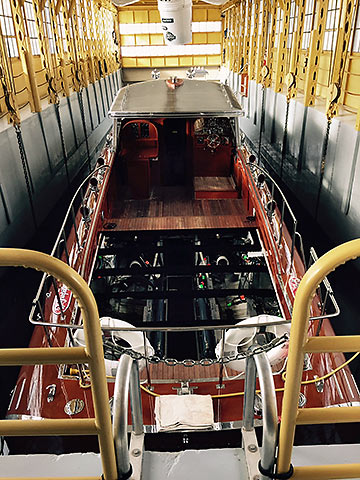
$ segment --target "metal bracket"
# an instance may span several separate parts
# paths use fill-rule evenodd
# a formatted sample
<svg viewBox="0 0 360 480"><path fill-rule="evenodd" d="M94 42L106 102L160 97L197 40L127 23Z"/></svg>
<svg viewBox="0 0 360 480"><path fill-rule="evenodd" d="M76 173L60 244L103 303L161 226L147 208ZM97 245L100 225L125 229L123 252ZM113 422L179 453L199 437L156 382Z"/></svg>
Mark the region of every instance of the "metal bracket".
<svg viewBox="0 0 360 480"><path fill-rule="evenodd" d="M193 394L195 389L199 388L196 386L194 386L190 387L190 381L192 380L188 380L186 381L180 381L180 387L172 387L172 389L177 391L177 395L186 395Z"/></svg>
<svg viewBox="0 0 360 480"><path fill-rule="evenodd" d="M260 449L259 451L256 435L254 429L247 431L243 426L241 430L242 433L243 445L248 473L248 478L252 480L256 478L260 478L259 475L258 465L260 460Z"/></svg>
<svg viewBox="0 0 360 480"><path fill-rule="evenodd" d="M144 440L145 434L136 435L132 432L131 434L129 451L130 453L130 461L132 468L132 472L130 480L141 480L142 474L142 469L144 450Z"/></svg>

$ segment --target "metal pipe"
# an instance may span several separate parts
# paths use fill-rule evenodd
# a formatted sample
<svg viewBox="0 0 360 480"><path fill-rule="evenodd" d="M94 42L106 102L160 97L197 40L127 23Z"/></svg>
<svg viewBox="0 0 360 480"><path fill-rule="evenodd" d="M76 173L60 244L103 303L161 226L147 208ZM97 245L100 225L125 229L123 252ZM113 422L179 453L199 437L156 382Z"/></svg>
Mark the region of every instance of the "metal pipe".
<svg viewBox="0 0 360 480"><path fill-rule="evenodd" d="M0 349L0 366L30 365L41 364L47 364L51 365L60 364L87 363L90 359L89 355L84 347L57 347L55 348L22 348Z"/></svg>
<svg viewBox="0 0 360 480"><path fill-rule="evenodd" d="M130 396L131 408L133 433L136 435L140 435L144 433L143 422L142 406L140 386L140 382L138 362L134 360L131 368L130 385Z"/></svg>
<svg viewBox="0 0 360 480"><path fill-rule="evenodd" d="M131 468L128 446L128 437L127 433L128 421L128 406L129 388L133 359L128 355L125 354L120 357L116 375L114 391L113 414L113 435L115 444L116 464L117 462L118 478L120 479L128 476Z"/></svg>
<svg viewBox="0 0 360 480"><path fill-rule="evenodd" d="M98 430L96 424L95 419L84 418L78 419L44 419L40 421L32 420L0 420L0 431L2 436L26 436L30 435L35 436L64 435L98 435Z"/></svg>
<svg viewBox="0 0 360 480"><path fill-rule="evenodd" d="M274 382L270 363L265 352L261 352L261 353L254 355L254 360L258 374L261 394L264 400L262 404L263 432L262 438L261 461L262 467L266 470L272 471L275 461L275 454L277 443L277 417L278 419L277 411L276 396Z"/></svg>
<svg viewBox="0 0 360 480"><path fill-rule="evenodd" d="M255 362L253 356L247 358L246 363L245 389L244 399L243 414L243 426L245 430L249 431L254 428L254 404L255 400L256 378L256 367Z"/></svg>

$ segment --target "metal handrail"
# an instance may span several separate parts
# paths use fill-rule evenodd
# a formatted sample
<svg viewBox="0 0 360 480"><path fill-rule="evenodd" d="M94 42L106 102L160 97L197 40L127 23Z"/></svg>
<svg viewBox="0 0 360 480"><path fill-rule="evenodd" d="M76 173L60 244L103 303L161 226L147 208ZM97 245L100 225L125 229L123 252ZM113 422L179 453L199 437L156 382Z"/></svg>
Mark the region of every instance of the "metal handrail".
<svg viewBox="0 0 360 480"><path fill-rule="evenodd" d="M81 193L84 186L94 175L102 170L106 171L105 170L109 168L109 165L102 165L102 166L95 168L81 183L75 192L71 200L58 234L50 254L52 257L57 258L57 251L59 246L61 242L64 242L64 246L68 265L71 267L73 266L69 264L69 254L66 247L66 239L65 228L68 221L70 217L73 225L75 235L76 243L80 249L80 244L79 239L77 233L77 229L75 221L74 210L74 204L80 193ZM29 318L30 323L35 324L39 324L33 320L33 318L37 303L39 301L44 284L47 278L48 274L45 273L42 278L35 297L32 303L32 307L30 311ZM61 303L58 298L59 307L61 308ZM57 291L57 288L55 288L55 295Z"/></svg>
<svg viewBox="0 0 360 480"><path fill-rule="evenodd" d="M154 331L165 332L199 331L206 330L216 330L239 329L251 327L273 326L287 324L292 320L280 319L276 321L253 323L246 323L246 325L223 324L219 325L204 325L188 326L170 327L172 326L154 327L145 325L140 327L127 327L101 326L101 330L105 332L118 331L129 331L150 332ZM34 325L54 327L69 329L84 329L83 325L65 324L46 322L42 322L32 321Z"/></svg>
<svg viewBox="0 0 360 480"><path fill-rule="evenodd" d="M310 308L313 296L319 285L328 274L342 264L360 256L360 238L341 245L331 250L315 262L305 274L299 285L295 299L289 346L286 381L282 407L282 419L280 427L278 459L277 463L278 473L289 473L296 424L305 424L355 422L360 422L360 407L344 407L339 409L329 408L315 408L299 410L298 405L305 353L316 352L353 352L360 351L360 335L353 336L327 337L308 337L308 332ZM314 478L360 478L360 464L336 465L329 465L306 467L294 467L296 477L313 479Z"/></svg>
<svg viewBox="0 0 360 480"><path fill-rule="evenodd" d="M60 260L43 253L27 250L7 248L0 248L0 266L11 266L31 268L45 272L60 280L68 286L77 300L83 315L86 347L28 348L0 349L0 365L47 364L67 364L71 363L88 364L92 381L92 390L95 418L73 419L44 419L40 422L32 420L0 420L0 435L16 436L23 435L98 435L99 444L105 480L114 480L118 479L114 446L111 428L111 423L107 385L103 353L102 340L98 311L94 296L86 283L77 272Z"/></svg>
<svg viewBox="0 0 360 480"><path fill-rule="evenodd" d="M281 243L283 231L284 213L284 206L285 204L293 221L293 226L292 239L290 265L292 264L295 251L295 246L296 238L299 238L300 248L300 252L304 267L306 270L306 263L303 245L302 235L296 230L298 222L286 198L281 189L270 174L266 170L254 163L249 162L245 164L250 167L250 171L254 167L264 174L272 183L276 188L280 195L283 201L283 205L281 209L280 228L280 234L278 242L278 246ZM322 309L322 314L320 315L310 317L310 320L322 320L322 319L335 317L340 314L340 309L337 303L328 279L324 278L324 285L328 296L332 301L335 311L330 314L325 313L325 308ZM312 247L309 252L313 259L317 259L317 255ZM283 290L284 297L287 295L285 290ZM266 223L269 233L271 233Z"/></svg>
<svg viewBox="0 0 360 480"><path fill-rule="evenodd" d="M128 478L132 471L130 460L128 445L128 406L129 388L130 390L130 399L132 418L132 424L133 434L138 435L143 435L144 431L143 423L141 399L139 373L138 364L128 355L122 355L120 359L116 374L114 391L113 412L113 433L116 450L116 456L119 478Z"/></svg>
<svg viewBox="0 0 360 480"><path fill-rule="evenodd" d="M254 163L248 162L247 164L250 168L255 168L265 175L272 183L275 186L281 197L284 205L286 206L291 217L293 222L292 244L291 247L291 258L290 262L292 265L294 255L295 245L295 238L298 234L301 238L301 234L296 230L297 226L297 220L287 200L280 187L269 173L264 169L258 165ZM284 216L284 208L281 209L280 230L280 234L278 242L279 246L281 243L283 230ZM301 241L302 244L302 238Z"/></svg>
<svg viewBox="0 0 360 480"><path fill-rule="evenodd" d="M314 316L310 317L310 321L317 320L327 318L332 318L338 316L340 313L340 308L336 300L330 283L327 277L324 277L323 282L326 292L324 301L322 301L321 314L320 316ZM318 260L318 257L314 248L312 246L310 249L310 259L313 263L312 264ZM326 307L328 299L330 299L334 308L334 312L329 314L327 312L325 315Z"/></svg>
<svg viewBox="0 0 360 480"><path fill-rule="evenodd" d="M243 414L243 430L250 431L254 429L254 409L256 376L256 372L258 372L261 396L262 394L262 406L263 432L262 436L261 465L265 471L272 471L275 461L275 454L277 443L277 417L278 419L275 388L271 366L265 351L247 358L245 382L245 392ZM254 350L254 347L249 348Z"/></svg>

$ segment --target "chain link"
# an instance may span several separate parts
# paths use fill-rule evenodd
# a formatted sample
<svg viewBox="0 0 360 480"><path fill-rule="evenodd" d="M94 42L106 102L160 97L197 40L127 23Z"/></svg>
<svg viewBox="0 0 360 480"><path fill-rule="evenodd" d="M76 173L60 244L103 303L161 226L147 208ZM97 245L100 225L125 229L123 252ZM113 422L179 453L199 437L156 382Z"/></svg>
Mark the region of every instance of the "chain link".
<svg viewBox="0 0 360 480"><path fill-rule="evenodd" d="M286 106L285 119L283 137L283 141L281 155L281 163L280 174L280 178L282 178L284 162L286 157L287 142L288 132L288 122L289 114L290 100L288 100Z"/></svg>
<svg viewBox="0 0 360 480"><path fill-rule="evenodd" d="M321 191L322 190L322 186L326 163L326 159L329 141L331 122L331 118L327 123L324 139L320 167L319 184L317 197L316 201L315 212L315 220L317 217L319 208Z"/></svg>
<svg viewBox="0 0 360 480"><path fill-rule="evenodd" d="M78 98L81 116L84 133L87 155L87 160L89 171L90 173L91 171L91 163L89 147L88 140L87 130L86 125L86 121L84 109L83 98L83 89L81 88L78 93Z"/></svg>
<svg viewBox="0 0 360 480"><path fill-rule="evenodd" d="M158 364L163 363L168 366L173 367L179 365L190 368L196 366L209 366L217 364L223 365L233 361L249 358L263 352L267 352L274 348L279 346L288 341L288 334L285 334L280 337L276 338L264 345L259 345L245 351L240 352L235 355L223 356L217 359L205 358L198 360L190 359L178 360L174 358L161 358L158 356L148 356L132 349L115 345L111 341L105 340L104 342L104 346L109 348L114 353L120 355L125 354L129 355L132 359L137 361L144 360L152 364Z"/></svg>
<svg viewBox="0 0 360 480"><path fill-rule="evenodd" d="M26 152L23 140L22 135L20 124L14 124L14 127L16 135L22 166L26 184L26 187L29 199L30 206L35 228L37 227L37 223L33 201L33 195L34 189L31 178L29 170L28 162L27 161Z"/></svg>
<svg viewBox="0 0 360 480"><path fill-rule="evenodd" d="M63 152L64 162L66 173L66 175L69 188L70 186L70 177L68 169L68 158L65 141L63 129L61 120L60 109L60 102L56 102L54 105L55 107L55 111L61 142Z"/></svg>
<svg viewBox="0 0 360 480"><path fill-rule="evenodd" d="M262 92L261 109L260 124L259 135L258 154L258 163L261 164L261 151L262 135L264 126L265 114L265 88L266 87L262 86Z"/></svg>

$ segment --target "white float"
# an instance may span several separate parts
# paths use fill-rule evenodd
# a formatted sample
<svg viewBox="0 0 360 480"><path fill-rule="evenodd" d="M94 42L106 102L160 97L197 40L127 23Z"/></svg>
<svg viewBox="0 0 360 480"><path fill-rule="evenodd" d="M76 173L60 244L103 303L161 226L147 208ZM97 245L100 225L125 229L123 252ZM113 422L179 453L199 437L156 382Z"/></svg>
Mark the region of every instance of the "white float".
<svg viewBox="0 0 360 480"><path fill-rule="evenodd" d="M261 327L245 327L240 329L231 329L227 330L224 340L224 349L222 339L217 345L215 351L217 358L224 356L235 356L241 351L246 351L253 343L255 336ZM288 354L288 340L280 345L271 349L267 352L267 356L271 365L274 366L285 360ZM254 324L278 321L282 319L271 315L264 314L250 317L236 324L244 326ZM290 335L290 326L286 324L284 325L270 325L266 327L266 331L275 335L275 337L280 338L285 334ZM246 367L246 358L232 361L225 365L239 372L244 372Z"/></svg>
<svg viewBox="0 0 360 480"><path fill-rule="evenodd" d="M153 356L154 354L154 350L146 336L146 351L145 353L144 337L142 332L134 330L135 331L112 331L109 335L114 339L122 340L130 346L122 348L128 348L144 355ZM100 322L101 326L114 328L123 327L127 328L131 327L135 328L133 325L127 322L109 317L101 317ZM113 360L105 359L106 376L115 376L118 365L118 360ZM85 346L84 329L78 329L74 335L74 341L79 346ZM145 360L139 360L139 367L140 370L145 367Z"/></svg>

